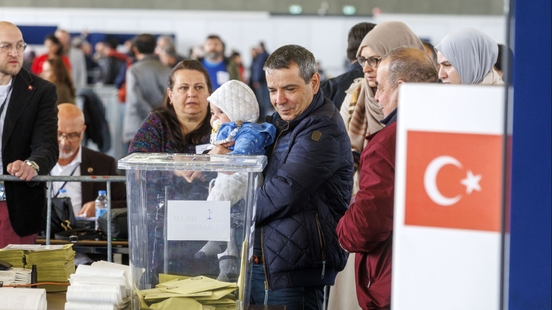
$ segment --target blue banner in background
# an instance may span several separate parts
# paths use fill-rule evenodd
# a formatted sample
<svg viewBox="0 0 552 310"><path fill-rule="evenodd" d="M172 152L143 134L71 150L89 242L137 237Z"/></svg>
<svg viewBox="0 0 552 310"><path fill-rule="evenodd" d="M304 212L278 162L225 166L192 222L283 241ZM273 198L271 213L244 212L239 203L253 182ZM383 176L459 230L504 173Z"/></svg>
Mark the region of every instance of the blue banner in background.
<svg viewBox="0 0 552 310"><path fill-rule="evenodd" d="M47 35L54 34L58 27L56 26L27 26L17 25L20 29L23 35L24 40L27 44L34 45L43 45L44 40Z"/></svg>
<svg viewBox="0 0 552 310"><path fill-rule="evenodd" d="M509 288L509 310L544 309L552 309L552 282L551 271L552 265L551 252L552 248L551 227L552 210L551 199L551 170L551 130L551 54L551 0L522 1L518 0L510 7L514 8L512 30L515 34L513 70L513 82L514 88L511 213L510 265L508 282Z"/></svg>

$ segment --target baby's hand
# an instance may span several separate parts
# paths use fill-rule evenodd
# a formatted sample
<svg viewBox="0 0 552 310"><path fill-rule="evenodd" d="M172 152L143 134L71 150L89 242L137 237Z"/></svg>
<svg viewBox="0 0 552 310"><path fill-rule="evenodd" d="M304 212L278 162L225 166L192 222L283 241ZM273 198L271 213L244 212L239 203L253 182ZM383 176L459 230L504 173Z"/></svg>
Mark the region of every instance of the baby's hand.
<svg viewBox="0 0 552 310"><path fill-rule="evenodd" d="M228 153L231 152L228 148L230 146L234 144L234 141L230 141L230 142L218 145L215 145L213 149L210 150L208 154L221 154L223 155Z"/></svg>

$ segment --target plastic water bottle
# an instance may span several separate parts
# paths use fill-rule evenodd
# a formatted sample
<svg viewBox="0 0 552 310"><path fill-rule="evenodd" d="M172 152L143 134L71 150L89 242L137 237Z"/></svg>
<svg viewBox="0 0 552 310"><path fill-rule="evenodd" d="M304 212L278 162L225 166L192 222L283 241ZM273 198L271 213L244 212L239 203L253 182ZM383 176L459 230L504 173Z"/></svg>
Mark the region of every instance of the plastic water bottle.
<svg viewBox="0 0 552 310"><path fill-rule="evenodd" d="M99 219L103 214L107 212L107 205L108 201L105 190L99 190L98 193L99 194L95 201L95 216L96 214L95 229L98 230L99 228Z"/></svg>
<svg viewBox="0 0 552 310"><path fill-rule="evenodd" d="M58 193L57 198L64 198L68 197L67 195L67 191L64 189L60 189Z"/></svg>

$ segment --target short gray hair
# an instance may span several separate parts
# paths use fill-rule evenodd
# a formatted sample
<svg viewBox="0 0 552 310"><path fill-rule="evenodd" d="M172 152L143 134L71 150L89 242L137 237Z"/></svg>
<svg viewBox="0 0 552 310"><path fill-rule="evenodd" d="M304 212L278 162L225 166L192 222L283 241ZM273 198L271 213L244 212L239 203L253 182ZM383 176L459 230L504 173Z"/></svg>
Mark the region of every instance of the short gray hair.
<svg viewBox="0 0 552 310"><path fill-rule="evenodd" d="M162 47L163 51L170 56L175 57L177 53L176 52L175 44L173 39L171 36L167 35L161 35L163 36L159 36L157 40L163 40L166 42L165 43Z"/></svg>
<svg viewBox="0 0 552 310"><path fill-rule="evenodd" d="M438 73L432 61L425 52L417 48L411 47L399 47L390 51L382 58L382 62L387 61L389 62L389 71L387 79L393 88L397 88L399 79L405 82L422 83L433 83L438 81Z"/></svg>
<svg viewBox="0 0 552 310"><path fill-rule="evenodd" d="M268 58L265 63L263 68L265 72L270 73L271 70L284 69L289 69L292 64L296 64L299 68L301 76L306 83L309 83L314 74L318 71L315 57L310 51L303 47L298 45L285 45L274 51Z"/></svg>

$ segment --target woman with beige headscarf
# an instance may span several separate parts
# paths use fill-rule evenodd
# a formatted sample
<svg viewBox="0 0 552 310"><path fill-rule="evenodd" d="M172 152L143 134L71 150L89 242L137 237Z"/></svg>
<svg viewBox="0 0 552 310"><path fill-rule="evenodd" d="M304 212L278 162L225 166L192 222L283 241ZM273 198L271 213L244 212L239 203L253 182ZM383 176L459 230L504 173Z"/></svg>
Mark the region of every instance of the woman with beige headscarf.
<svg viewBox="0 0 552 310"><path fill-rule="evenodd" d="M419 38L413 33L411 29L402 22L392 21L381 23L375 26L373 30L366 35L361 43L357 52L357 58L359 63L363 68L364 78L355 80L347 92L348 94L343 103L340 111L346 125L351 141L353 152L359 155L368 142L367 137L383 128L383 124L379 122L384 118L379 104L374 98L376 90L376 78L377 68L382 57L388 52L395 48L403 46L409 46L417 48L424 51L423 45ZM358 173L355 173L355 185L353 191L353 196L358 188ZM355 159L360 157L355 155Z"/></svg>
<svg viewBox="0 0 552 310"><path fill-rule="evenodd" d="M351 139L353 153L358 153L355 157L355 165L359 165L357 161L363 149L368 142L367 136L376 132L383 128L383 124L379 122L384 118L380 105L374 98L376 90L376 78L377 68L382 57L388 52L395 48L403 46L411 46L424 51L423 44L415 34L403 22L384 22L377 25L366 35L361 43L357 52L358 63L363 67L364 78L356 79L348 90L340 111ZM328 309L359 309L356 295L354 263L354 253L350 253L346 269L339 273L330 292ZM358 191L358 181L359 173L355 168L353 195Z"/></svg>

